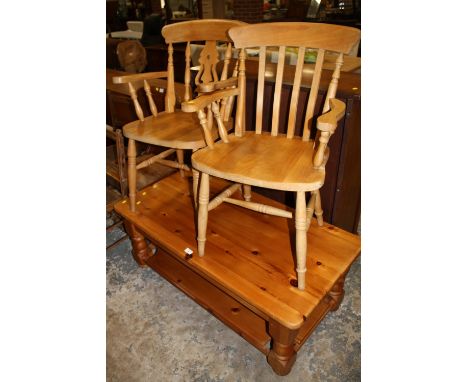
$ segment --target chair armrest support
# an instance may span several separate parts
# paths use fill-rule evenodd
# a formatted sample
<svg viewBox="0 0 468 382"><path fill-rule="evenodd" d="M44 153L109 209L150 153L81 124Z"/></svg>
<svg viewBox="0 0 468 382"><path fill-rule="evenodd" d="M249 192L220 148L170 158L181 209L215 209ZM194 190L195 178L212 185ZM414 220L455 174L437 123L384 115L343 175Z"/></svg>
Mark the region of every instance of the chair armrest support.
<svg viewBox="0 0 468 382"><path fill-rule="evenodd" d="M149 72L145 73L133 74L126 75L113 77L113 83L116 84L123 84L135 81L140 81L153 79L160 78L166 78L168 75L167 71L163 71L159 72Z"/></svg>
<svg viewBox="0 0 468 382"><path fill-rule="evenodd" d="M238 88L234 88L232 89L222 90L214 92L209 94L205 94L198 97L193 100L182 103L181 107L183 112L196 112L206 107L212 103L221 99L240 94Z"/></svg>
<svg viewBox="0 0 468 382"><path fill-rule="evenodd" d="M318 118L317 123L317 128L320 132L320 136L318 140L318 145L313 160L314 167L318 169L324 167L327 160L328 155L326 154L328 142L331 136L334 132L337 126L338 122L344 115L346 107L345 103L337 99L330 99L330 110Z"/></svg>
<svg viewBox="0 0 468 382"><path fill-rule="evenodd" d="M208 93L217 90L224 89L231 86L236 86L238 83L238 77L232 77L230 78L225 80L207 83L206 84L202 84L202 83L198 85L197 90L200 93Z"/></svg>
<svg viewBox="0 0 468 382"><path fill-rule="evenodd" d="M338 99L330 99L330 110L324 114L320 116L317 120L317 129L321 131L333 133L336 128L338 123L343 117L345 113L346 107L345 103Z"/></svg>

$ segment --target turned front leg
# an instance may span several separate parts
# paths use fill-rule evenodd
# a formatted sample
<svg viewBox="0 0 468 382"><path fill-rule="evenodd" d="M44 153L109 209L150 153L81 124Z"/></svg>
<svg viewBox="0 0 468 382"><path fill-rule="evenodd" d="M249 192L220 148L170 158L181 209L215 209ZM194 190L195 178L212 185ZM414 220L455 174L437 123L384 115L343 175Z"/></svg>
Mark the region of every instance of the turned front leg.
<svg viewBox="0 0 468 382"><path fill-rule="evenodd" d="M192 166L192 173L193 177L192 178L193 194L195 210L197 209L198 203L198 198L199 178L199 171L195 170ZM198 150L193 150L193 154L194 153Z"/></svg>
<svg viewBox="0 0 468 382"><path fill-rule="evenodd" d="M128 185L129 189L130 209L134 213L136 209L136 171L137 173L136 166L136 147L135 140L129 138L128 147Z"/></svg>
<svg viewBox="0 0 468 382"><path fill-rule="evenodd" d="M206 235L208 216L209 190L209 175L205 173L201 173L198 209L198 234L197 238L198 246L198 253L200 257L204 255L206 239Z"/></svg>
<svg viewBox="0 0 468 382"><path fill-rule="evenodd" d="M142 234L136 229L135 225L125 220L124 223L126 231L130 238L132 243L132 253L135 260L140 266L146 266L146 260L152 256L152 252L149 248L147 244L146 240Z"/></svg>
<svg viewBox="0 0 468 382"><path fill-rule="evenodd" d="M296 201L295 219L296 239L296 258L297 268L296 268L298 280L298 289L305 290L306 257L307 251L307 233L306 210L306 203L305 192L301 191L297 192Z"/></svg>
<svg viewBox="0 0 468 382"><path fill-rule="evenodd" d="M299 330L291 330L274 321L270 321L268 331L272 339L272 347L267 356L267 361L275 372L279 375L283 376L288 374L295 362L297 353L294 348L294 342L298 334Z"/></svg>

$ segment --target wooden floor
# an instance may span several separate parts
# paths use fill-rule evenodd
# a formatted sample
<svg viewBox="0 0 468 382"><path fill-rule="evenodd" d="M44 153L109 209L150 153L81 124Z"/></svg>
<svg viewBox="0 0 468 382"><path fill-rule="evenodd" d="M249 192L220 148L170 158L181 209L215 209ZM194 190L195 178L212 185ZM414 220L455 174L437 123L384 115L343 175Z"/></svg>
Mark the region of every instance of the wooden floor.
<svg viewBox="0 0 468 382"><path fill-rule="evenodd" d="M206 249L204 258L197 255L195 224L191 192L192 188L190 177L181 178L176 172L137 193L137 212L131 213L127 199L117 203L114 210L145 237L154 243L159 249L157 254L143 261L232 328L265 354L269 352L270 334L267 325L273 321L295 334L293 347L296 352L327 312L333 308L332 289L342 282L349 268L360 252L360 237L325 223L323 227L319 227L314 218L308 233L306 288L303 292L295 288L296 276L293 252L295 235L294 220L262 214L225 203L209 212ZM229 185L225 182L212 178L210 183L212 196ZM253 192L252 201L267 203L280 208L285 206ZM282 374L286 373L294 361L290 365L275 371ZM192 257L186 255L185 248L189 248L194 252Z"/></svg>

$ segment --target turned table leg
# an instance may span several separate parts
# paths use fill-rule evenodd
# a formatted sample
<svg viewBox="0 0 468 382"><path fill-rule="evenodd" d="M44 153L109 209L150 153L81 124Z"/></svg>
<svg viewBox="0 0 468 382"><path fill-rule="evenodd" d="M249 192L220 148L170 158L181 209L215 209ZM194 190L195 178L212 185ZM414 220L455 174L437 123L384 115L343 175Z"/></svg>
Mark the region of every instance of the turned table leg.
<svg viewBox="0 0 468 382"><path fill-rule="evenodd" d="M300 330L291 330L274 321L270 321L268 331L272 339L272 347L267 356L267 361L275 372L279 375L283 376L288 374L295 362L297 353L294 349L294 341L299 331Z"/></svg>
<svg viewBox="0 0 468 382"><path fill-rule="evenodd" d="M345 290L344 289L344 284L347 273L346 271L336 282L334 286L332 288L328 293L328 295L331 299L330 311L336 311L339 307L344 297Z"/></svg>
<svg viewBox="0 0 468 382"><path fill-rule="evenodd" d="M152 252L148 246L146 241L144 237L141 233L137 231L136 227L131 223L125 220L125 228L131 240L132 244L132 253L135 260L139 266L146 266L146 260L152 256Z"/></svg>

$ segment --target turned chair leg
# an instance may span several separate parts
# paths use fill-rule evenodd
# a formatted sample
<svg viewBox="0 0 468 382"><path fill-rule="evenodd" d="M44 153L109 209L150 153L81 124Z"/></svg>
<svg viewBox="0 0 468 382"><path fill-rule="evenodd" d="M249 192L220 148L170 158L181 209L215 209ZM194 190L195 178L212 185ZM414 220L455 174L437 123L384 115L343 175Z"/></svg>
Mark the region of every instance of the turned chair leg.
<svg viewBox="0 0 468 382"><path fill-rule="evenodd" d="M251 199L251 186L246 184L243 184L243 196L245 201L250 201Z"/></svg>
<svg viewBox="0 0 468 382"><path fill-rule="evenodd" d="M297 268L296 268L298 280L298 289L305 290L306 257L307 251L307 235L306 212L306 199L304 191L298 191L296 198L295 223L296 235L296 254Z"/></svg>
<svg viewBox="0 0 468 382"><path fill-rule="evenodd" d="M201 173L200 186L199 192L198 215L198 234L197 238L198 244L198 253L200 257L204 255L206 239L206 235L208 216L209 190L209 175L205 173Z"/></svg>
<svg viewBox="0 0 468 382"><path fill-rule="evenodd" d="M129 138L128 145L128 186L129 190L130 210L135 213L136 207L136 172L137 174L136 165L136 147L135 140Z"/></svg>
<svg viewBox="0 0 468 382"><path fill-rule="evenodd" d="M199 172L192 167L192 178L193 196L194 200L195 212L197 209L198 203L198 199L199 179ZM197 150L198 149L193 149L192 152L192 154L196 152Z"/></svg>
<svg viewBox="0 0 468 382"><path fill-rule="evenodd" d="M178 149L176 150L177 160L180 165L182 165L184 164L184 150L182 149ZM179 172L181 177L184 178L185 176L184 170L181 168L180 167Z"/></svg>
<svg viewBox="0 0 468 382"><path fill-rule="evenodd" d="M200 172L192 168L193 184L193 194L195 209L197 208L198 204L198 194L199 180Z"/></svg>
<svg viewBox="0 0 468 382"><path fill-rule="evenodd" d="M319 226L323 226L323 211L321 207L321 200L320 191L318 190L313 192L316 194L315 201L315 205L314 210L315 208L315 214L317 218L317 221Z"/></svg>

